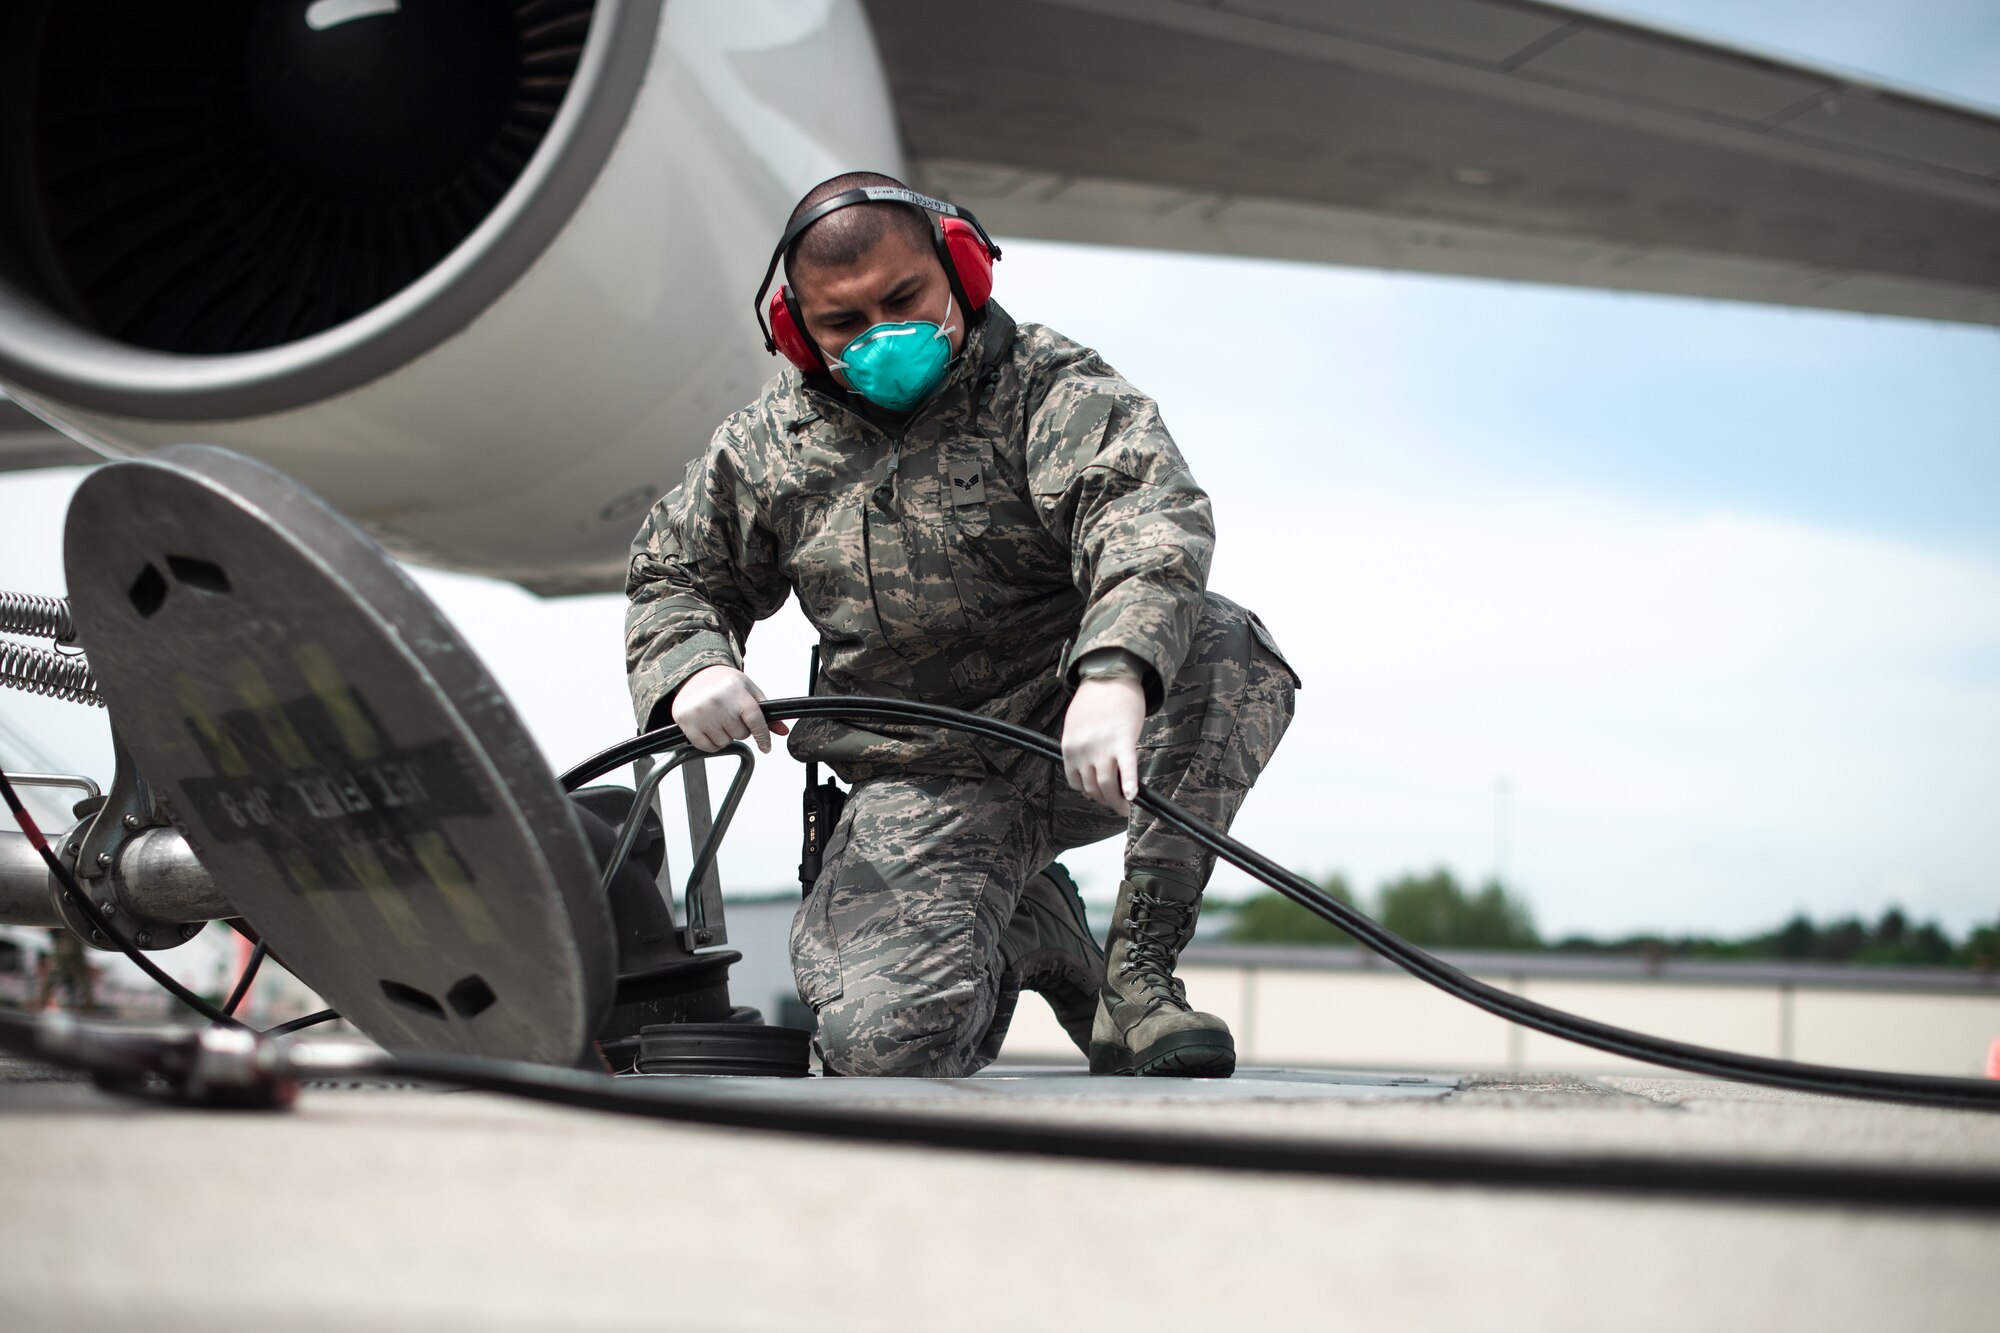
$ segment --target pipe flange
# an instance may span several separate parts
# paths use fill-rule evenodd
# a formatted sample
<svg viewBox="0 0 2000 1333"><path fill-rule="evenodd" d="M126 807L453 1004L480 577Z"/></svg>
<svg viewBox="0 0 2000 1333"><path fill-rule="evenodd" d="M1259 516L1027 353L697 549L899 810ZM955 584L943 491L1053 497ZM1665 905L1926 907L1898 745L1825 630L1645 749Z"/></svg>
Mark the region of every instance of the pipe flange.
<svg viewBox="0 0 2000 1333"><path fill-rule="evenodd" d="M65 927L91 947L109 951L117 948L101 927L100 922L103 918L117 919L118 907L107 880L96 886L76 875L78 859L94 820L86 819L71 827L51 848L60 862L69 869L86 896L88 909L77 903L51 875L49 889L52 905ZM101 904L93 892L93 888L101 888L103 895Z"/></svg>
<svg viewBox="0 0 2000 1333"><path fill-rule="evenodd" d="M206 926L206 921L175 921L144 914L134 908L124 875L103 872L93 879L76 878L87 899L88 911L78 905L51 876L50 900L63 925L92 948L107 952L121 951L103 927L105 921L113 922L139 950L154 952L174 948L188 942ZM75 875L78 861L99 843L90 834L99 817L83 820L67 831L52 847L56 857ZM129 836L113 849L114 865L133 841Z"/></svg>

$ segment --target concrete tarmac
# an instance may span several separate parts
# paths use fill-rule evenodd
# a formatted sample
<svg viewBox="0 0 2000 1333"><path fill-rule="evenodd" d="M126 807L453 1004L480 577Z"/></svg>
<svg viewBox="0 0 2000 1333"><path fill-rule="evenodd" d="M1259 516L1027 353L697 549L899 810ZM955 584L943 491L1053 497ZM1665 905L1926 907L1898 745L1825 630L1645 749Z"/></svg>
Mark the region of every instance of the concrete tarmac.
<svg viewBox="0 0 2000 1333"><path fill-rule="evenodd" d="M0 1073L0 1328L29 1329L1213 1329L1990 1329L2000 1315L2000 1219L1971 1214L1385 1183L1012 1158L675 1125L433 1090L313 1086L291 1113L216 1113L139 1106L17 1064ZM1227 1085L1001 1070L977 1079L925 1085L848 1080L708 1084L718 1098L764 1093L1005 1118L1531 1149L2000 1168L2000 1116L1854 1103L1674 1078L1506 1078L1249 1070Z"/></svg>

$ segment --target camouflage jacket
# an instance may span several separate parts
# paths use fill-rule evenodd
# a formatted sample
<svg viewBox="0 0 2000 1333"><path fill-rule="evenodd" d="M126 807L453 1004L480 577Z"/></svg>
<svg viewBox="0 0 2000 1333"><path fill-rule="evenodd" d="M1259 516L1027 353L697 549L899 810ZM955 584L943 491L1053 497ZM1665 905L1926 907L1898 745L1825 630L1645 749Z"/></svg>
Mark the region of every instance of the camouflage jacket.
<svg viewBox="0 0 2000 1333"><path fill-rule="evenodd" d="M794 590L822 641L821 693L878 695L938 702L1052 732L1059 723L1074 661L1097 648L1124 648L1146 663L1148 709L1156 708L1186 653L1200 610L1214 542L1210 509L1151 402L1088 349L990 305L939 391L891 430L859 412L843 394L787 369L754 402L725 421L679 487L655 504L635 541L627 581L626 663L640 726L666 722L663 706L691 673L717 663L737 666L752 623L777 611ZM828 762L849 781L885 772L1004 773L1021 761L1016 751L925 728L814 719L793 726L794 756Z"/></svg>

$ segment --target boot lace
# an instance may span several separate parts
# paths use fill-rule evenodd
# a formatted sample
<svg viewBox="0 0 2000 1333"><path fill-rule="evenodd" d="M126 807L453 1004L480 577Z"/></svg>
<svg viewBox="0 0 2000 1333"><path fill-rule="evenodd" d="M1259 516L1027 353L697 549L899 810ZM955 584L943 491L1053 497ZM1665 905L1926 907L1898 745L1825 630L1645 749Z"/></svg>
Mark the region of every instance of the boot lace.
<svg viewBox="0 0 2000 1333"><path fill-rule="evenodd" d="M1140 891L1132 896L1130 941L1119 969L1121 976L1133 978L1142 988L1183 1009L1188 1008L1184 984L1172 974L1183 933L1189 930L1194 906Z"/></svg>

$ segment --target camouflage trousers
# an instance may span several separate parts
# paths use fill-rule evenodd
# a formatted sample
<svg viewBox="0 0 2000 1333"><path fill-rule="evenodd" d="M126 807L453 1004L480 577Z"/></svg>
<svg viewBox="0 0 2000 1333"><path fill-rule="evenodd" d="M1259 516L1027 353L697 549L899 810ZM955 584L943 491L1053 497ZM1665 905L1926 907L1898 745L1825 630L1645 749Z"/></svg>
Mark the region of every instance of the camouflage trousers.
<svg viewBox="0 0 2000 1333"><path fill-rule="evenodd" d="M1062 851L1125 832L1127 870L1156 867L1205 885L1215 858L1178 832L1136 808L1129 820L1071 790L1057 765L1036 762L982 777L919 775L874 777L856 784L828 843L820 879L793 921L791 950L798 993L818 1016L818 1040L828 1069L839 1074L956 1077L971 1074L997 1056L1020 984L1004 967L998 944L1026 881ZM1227 829L1249 788L1269 760L1292 716L1297 679L1254 614L1209 593L1187 659L1139 740L1141 775L1148 788ZM1057 735L1066 694L1042 729Z"/></svg>

